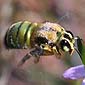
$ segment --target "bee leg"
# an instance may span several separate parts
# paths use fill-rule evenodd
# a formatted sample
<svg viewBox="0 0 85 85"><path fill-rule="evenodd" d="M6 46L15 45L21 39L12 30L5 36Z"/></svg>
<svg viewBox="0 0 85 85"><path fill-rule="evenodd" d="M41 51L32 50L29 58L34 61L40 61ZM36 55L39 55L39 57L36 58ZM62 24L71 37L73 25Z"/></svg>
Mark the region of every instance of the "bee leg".
<svg viewBox="0 0 85 85"><path fill-rule="evenodd" d="M31 56L31 55L27 53L19 63L18 66L20 66L24 64L26 60L28 60Z"/></svg>
<svg viewBox="0 0 85 85"><path fill-rule="evenodd" d="M39 54L38 56L37 54L36 57L34 61L34 63L38 63L40 58Z"/></svg>
<svg viewBox="0 0 85 85"><path fill-rule="evenodd" d="M34 56L32 57L36 57L35 58L34 62L37 63L39 62L40 57L43 53L43 49L39 48L36 48L34 49L25 55L23 59L22 59L18 65L19 66L23 65L27 59L28 60L30 57Z"/></svg>
<svg viewBox="0 0 85 85"><path fill-rule="evenodd" d="M60 56L61 54L58 47L56 46L57 51Z"/></svg>
<svg viewBox="0 0 85 85"><path fill-rule="evenodd" d="M43 55L43 49L42 49L39 47L34 50L29 53L34 57L35 57L34 63L38 63L41 55Z"/></svg>
<svg viewBox="0 0 85 85"><path fill-rule="evenodd" d="M60 58L60 56L59 55L61 55L61 53L59 52L59 48L57 46L56 47L55 46L53 47L53 52L56 57L56 58ZM60 54L58 55L58 54Z"/></svg>

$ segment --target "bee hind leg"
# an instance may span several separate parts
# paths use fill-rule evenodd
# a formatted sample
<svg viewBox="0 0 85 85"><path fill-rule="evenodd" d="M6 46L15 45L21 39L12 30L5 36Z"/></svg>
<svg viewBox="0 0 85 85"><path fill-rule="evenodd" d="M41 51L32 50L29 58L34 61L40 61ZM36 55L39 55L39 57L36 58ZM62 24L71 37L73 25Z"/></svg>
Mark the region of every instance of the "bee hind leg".
<svg viewBox="0 0 85 85"><path fill-rule="evenodd" d="M36 48L34 49L25 55L23 59L22 59L18 65L19 66L23 65L25 62L27 60L31 57L33 57L31 56L35 57L34 63L38 63L41 55L43 55L43 49L39 48Z"/></svg>
<svg viewBox="0 0 85 85"><path fill-rule="evenodd" d="M27 60L31 57L31 55L27 53L22 59L19 63L18 66L22 66L25 62Z"/></svg>

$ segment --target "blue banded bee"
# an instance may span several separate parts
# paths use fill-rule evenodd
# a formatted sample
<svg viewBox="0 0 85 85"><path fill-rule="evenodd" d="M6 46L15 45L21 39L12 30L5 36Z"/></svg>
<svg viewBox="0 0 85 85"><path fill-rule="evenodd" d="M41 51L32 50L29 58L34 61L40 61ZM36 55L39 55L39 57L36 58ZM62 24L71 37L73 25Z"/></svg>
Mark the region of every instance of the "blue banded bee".
<svg viewBox="0 0 85 85"><path fill-rule="evenodd" d="M15 49L26 49L28 48L33 49L28 53L27 53L21 61L20 65L21 65L28 59L32 56L36 57L35 58L35 63L37 63L42 55L49 55L54 54L56 57L59 53L60 56L62 52L69 52L70 56L72 54L75 49L75 38L73 34L72 33L72 32L66 30L61 26L59 24L47 22L43 23L34 23L27 21L20 21L22 22L13 23L15 24L11 25L6 34L5 39L5 44L8 48Z"/></svg>

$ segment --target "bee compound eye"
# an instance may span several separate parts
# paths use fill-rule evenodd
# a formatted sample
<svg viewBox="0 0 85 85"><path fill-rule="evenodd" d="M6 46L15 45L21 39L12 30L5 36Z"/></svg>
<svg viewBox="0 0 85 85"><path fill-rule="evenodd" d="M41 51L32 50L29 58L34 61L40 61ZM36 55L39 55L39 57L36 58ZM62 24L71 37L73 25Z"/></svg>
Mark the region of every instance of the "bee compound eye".
<svg viewBox="0 0 85 85"><path fill-rule="evenodd" d="M71 47L68 41L66 40L61 40L60 42L60 46L63 51L67 52L71 50Z"/></svg>

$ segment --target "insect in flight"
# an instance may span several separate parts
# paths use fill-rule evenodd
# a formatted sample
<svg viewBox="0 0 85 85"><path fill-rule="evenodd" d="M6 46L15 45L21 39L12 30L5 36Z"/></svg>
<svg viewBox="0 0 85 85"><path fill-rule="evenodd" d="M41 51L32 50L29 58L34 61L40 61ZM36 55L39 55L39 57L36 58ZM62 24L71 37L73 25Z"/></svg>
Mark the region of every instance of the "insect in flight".
<svg viewBox="0 0 85 85"><path fill-rule="evenodd" d="M5 39L5 45L10 49L26 49L28 48L33 49L28 53L26 54L21 61L20 65L21 65L28 59L32 56L35 57L35 62L37 63L42 55L49 55L54 54L56 57L58 54L61 55L61 52L69 52L70 56L73 53L76 48L75 47L75 39L76 39L72 33L72 32L65 30L63 27L56 23L47 22L43 23L34 23L27 21L21 21L16 23L15 23L11 25L6 34Z"/></svg>

